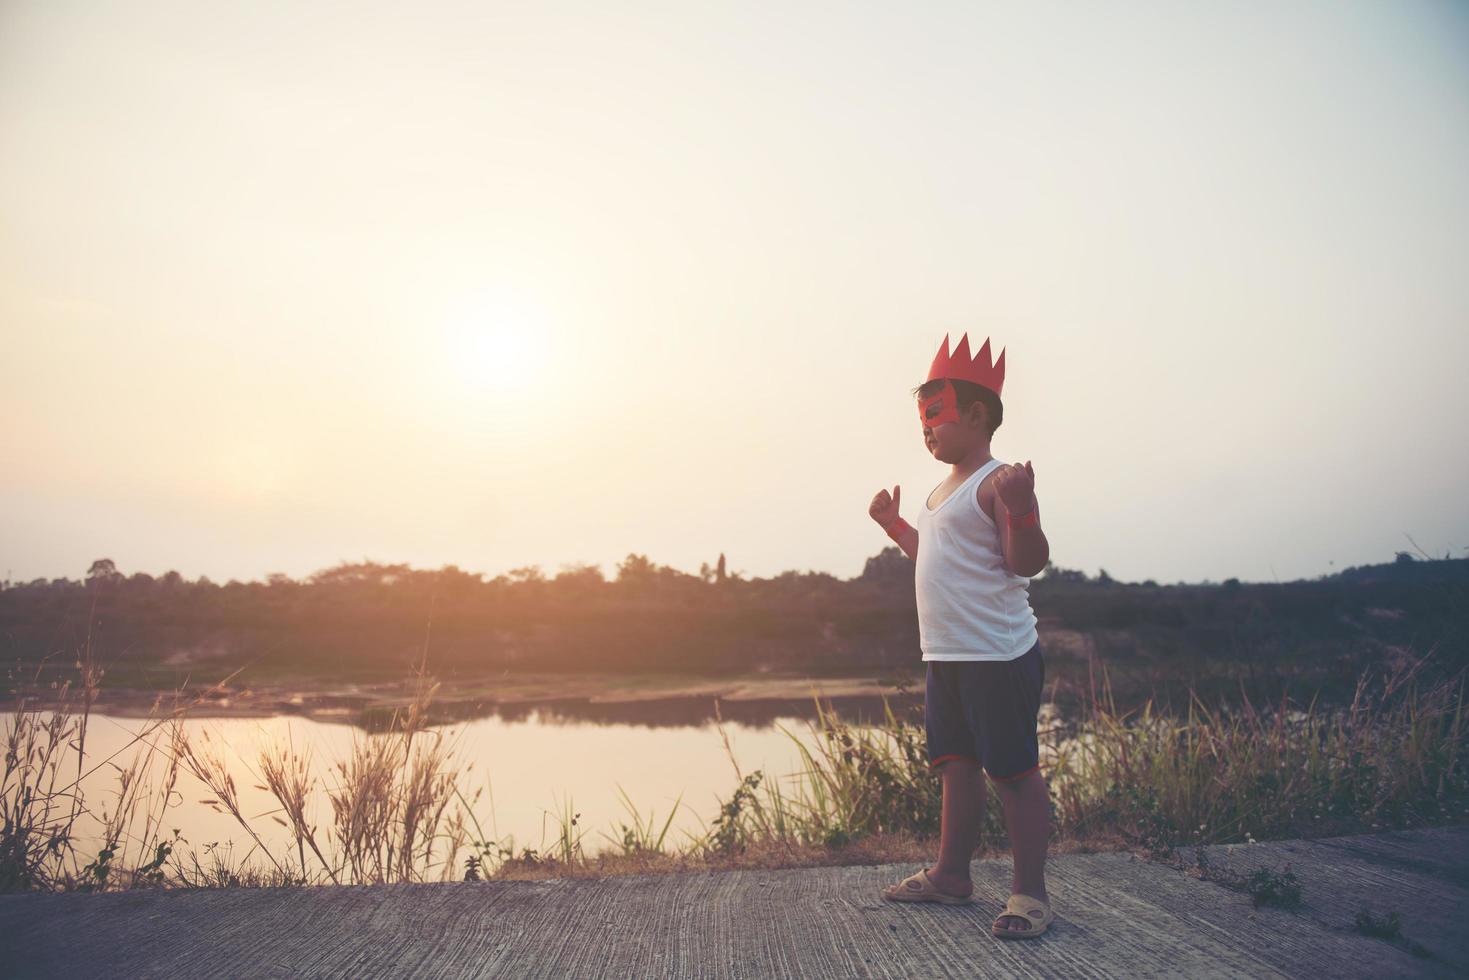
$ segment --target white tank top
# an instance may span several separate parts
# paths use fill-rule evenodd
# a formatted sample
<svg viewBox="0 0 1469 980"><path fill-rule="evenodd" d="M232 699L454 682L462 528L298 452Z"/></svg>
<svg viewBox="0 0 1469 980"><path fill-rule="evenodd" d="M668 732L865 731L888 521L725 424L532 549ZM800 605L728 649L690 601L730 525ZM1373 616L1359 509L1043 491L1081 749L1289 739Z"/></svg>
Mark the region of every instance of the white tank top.
<svg viewBox="0 0 1469 980"><path fill-rule="evenodd" d="M1028 602L1028 578L1015 575L1004 567L998 528L978 503L977 489L983 480L1003 463L993 459L981 467L935 509L929 509L927 497L919 509L917 528L919 541L916 563L916 594L921 648L924 661L1003 661L1015 659L1026 653L1037 641L1036 618Z"/></svg>

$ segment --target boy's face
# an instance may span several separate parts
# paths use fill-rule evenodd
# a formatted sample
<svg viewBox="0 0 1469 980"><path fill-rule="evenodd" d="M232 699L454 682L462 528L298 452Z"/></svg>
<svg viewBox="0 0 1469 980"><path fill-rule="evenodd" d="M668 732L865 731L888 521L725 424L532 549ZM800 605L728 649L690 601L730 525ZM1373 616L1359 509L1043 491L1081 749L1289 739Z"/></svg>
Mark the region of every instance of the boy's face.
<svg viewBox="0 0 1469 980"><path fill-rule="evenodd" d="M953 463L960 461L974 448L975 440L983 431L982 407L977 403L964 413L960 412L952 385L946 384L938 393L919 400L919 412L925 444L931 454L940 462Z"/></svg>
<svg viewBox="0 0 1469 980"><path fill-rule="evenodd" d="M946 380L942 388L930 395L919 399L919 414L922 425L926 428L935 428L945 423L958 421L960 417L957 404L957 396L952 384Z"/></svg>

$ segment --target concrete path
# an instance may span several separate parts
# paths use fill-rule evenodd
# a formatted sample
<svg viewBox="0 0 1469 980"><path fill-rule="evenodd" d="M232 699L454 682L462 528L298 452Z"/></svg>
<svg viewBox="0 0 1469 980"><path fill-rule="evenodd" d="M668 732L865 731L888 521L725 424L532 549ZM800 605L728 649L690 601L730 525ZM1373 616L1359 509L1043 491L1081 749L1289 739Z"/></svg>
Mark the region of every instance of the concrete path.
<svg viewBox="0 0 1469 980"><path fill-rule="evenodd" d="M1244 872L1289 864L1304 887L1300 910L1253 909L1249 897L1175 868L1118 855L1062 856L1051 863L1051 887L1060 920L1038 941L1000 943L987 932L1008 885L1008 862L975 863L977 906L897 906L876 899L878 887L912 871L911 867L862 867L554 881L259 890L145 891L100 895L28 895L0 897L0 977L472 977L966 977L1376 977L1469 976L1469 826L1338 839L1208 848L1208 864ZM1381 914L1399 912L1404 936L1424 949L1358 935L1352 921L1364 905Z"/></svg>

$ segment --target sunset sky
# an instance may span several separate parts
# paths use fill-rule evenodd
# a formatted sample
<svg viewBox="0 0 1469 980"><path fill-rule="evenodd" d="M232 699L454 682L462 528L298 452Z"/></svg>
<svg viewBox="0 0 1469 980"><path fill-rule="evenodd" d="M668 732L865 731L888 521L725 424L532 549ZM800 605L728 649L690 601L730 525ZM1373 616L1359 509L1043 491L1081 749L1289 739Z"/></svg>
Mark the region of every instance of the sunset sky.
<svg viewBox="0 0 1469 980"><path fill-rule="evenodd" d="M236 3L6 0L0 25L0 576L79 578L102 555L127 571L248 579L364 558L497 574L522 565L614 564L631 551L689 571L725 552L731 568L758 576L805 568L853 576L887 541L865 513L873 492L900 482L908 519L944 472L924 451L911 395L946 331L1009 348L1000 459L1031 459L1056 563L1131 580L1288 579L1391 558L1400 548L1469 555L1469 5L1439 2L1035 4L717 3Z"/></svg>

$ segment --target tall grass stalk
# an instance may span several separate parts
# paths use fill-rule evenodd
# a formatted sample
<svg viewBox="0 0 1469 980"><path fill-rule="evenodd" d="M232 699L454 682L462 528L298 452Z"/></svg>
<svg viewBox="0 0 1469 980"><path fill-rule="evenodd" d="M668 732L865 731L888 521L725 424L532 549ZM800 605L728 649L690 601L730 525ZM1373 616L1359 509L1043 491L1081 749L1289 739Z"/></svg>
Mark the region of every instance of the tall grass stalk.
<svg viewBox="0 0 1469 980"><path fill-rule="evenodd" d="M333 883L342 883L335 864L326 857L318 840L317 825L308 816L308 802L315 784L309 751L296 754L293 741L288 739L285 743L271 743L262 750L259 758L261 775L269 791L281 804L287 826L296 845L301 878L308 881L313 871L308 866L306 854L308 848L321 869Z"/></svg>

